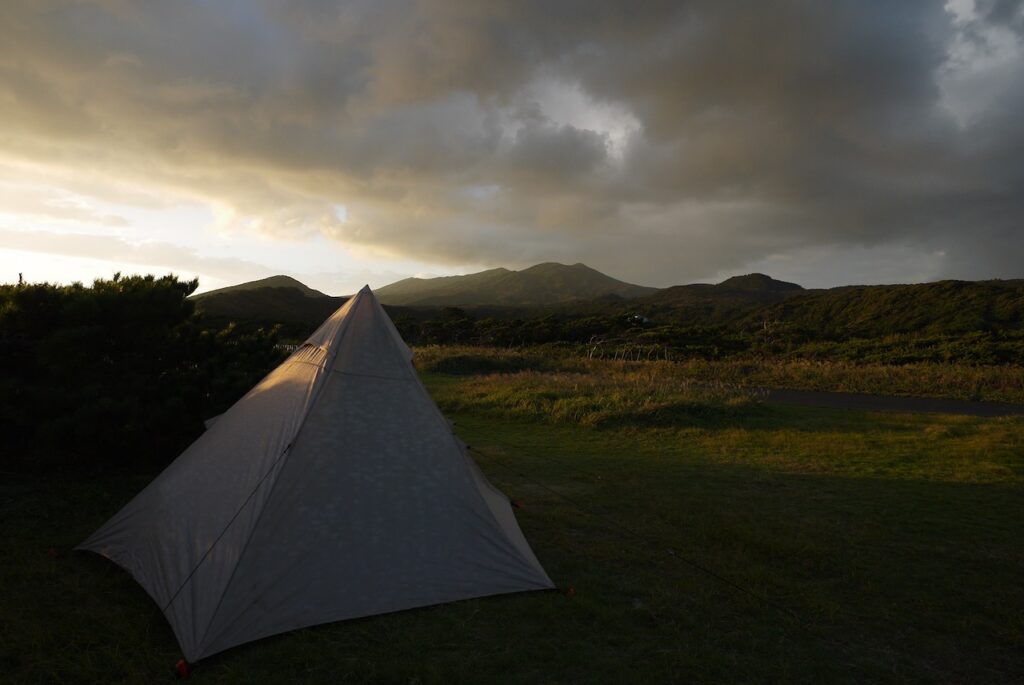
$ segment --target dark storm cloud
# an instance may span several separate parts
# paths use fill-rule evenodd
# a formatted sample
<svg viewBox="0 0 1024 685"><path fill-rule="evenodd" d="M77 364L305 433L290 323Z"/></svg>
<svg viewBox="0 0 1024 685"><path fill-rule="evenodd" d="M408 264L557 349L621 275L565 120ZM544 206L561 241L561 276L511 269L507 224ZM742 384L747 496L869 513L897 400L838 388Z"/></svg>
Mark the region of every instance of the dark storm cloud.
<svg viewBox="0 0 1024 685"><path fill-rule="evenodd" d="M584 261L637 281L663 284L701 278L777 255L816 254L823 280L846 249L918 252L941 276L1018 276L1024 252L1024 150L1021 1L987 0L964 11L935 2L573 2L508 1L133 3L13 2L0 9L0 123L4 156L136 181L223 205L272 234L299 235L314 231L383 253L449 263L520 264L540 260Z"/></svg>
<svg viewBox="0 0 1024 685"><path fill-rule="evenodd" d="M1024 0L985 0L978 4L979 14L985 23L1008 27L1019 33L1024 31Z"/></svg>
<svg viewBox="0 0 1024 685"><path fill-rule="evenodd" d="M591 172L606 160L607 152L607 142L601 134L591 131L578 129L569 125L558 126L527 123L518 129L510 147L502 158L513 182L519 181L525 185L532 181L541 184L560 183Z"/></svg>

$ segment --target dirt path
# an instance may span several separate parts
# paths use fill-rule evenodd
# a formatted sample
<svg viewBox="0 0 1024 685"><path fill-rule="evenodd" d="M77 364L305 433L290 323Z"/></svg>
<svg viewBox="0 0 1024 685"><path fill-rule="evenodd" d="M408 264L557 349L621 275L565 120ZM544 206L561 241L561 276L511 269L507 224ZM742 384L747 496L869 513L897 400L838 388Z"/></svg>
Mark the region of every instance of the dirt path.
<svg viewBox="0 0 1024 685"><path fill-rule="evenodd" d="M988 417L1018 415L1024 415L1024 404L931 398L886 396L852 393L821 391L778 389L764 389L762 397L766 403L868 411L924 412L979 416Z"/></svg>

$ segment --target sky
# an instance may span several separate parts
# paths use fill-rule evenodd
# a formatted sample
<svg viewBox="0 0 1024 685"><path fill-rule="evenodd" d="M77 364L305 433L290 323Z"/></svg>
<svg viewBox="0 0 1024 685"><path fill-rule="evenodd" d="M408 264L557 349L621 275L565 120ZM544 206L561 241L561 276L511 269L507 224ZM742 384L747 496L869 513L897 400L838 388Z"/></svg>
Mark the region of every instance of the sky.
<svg viewBox="0 0 1024 685"><path fill-rule="evenodd" d="M497 266L520 268L544 261L582 262L625 281L654 286L717 280L754 270L808 286L1024 277L1024 0L771 2L720 0L613 2L602 0L322 0L262 1L5 0L0 6L0 281L88 281L115 273L173 273L199 278L201 291L283 272L330 294L352 293L365 282L376 288L404 277L467 273Z"/></svg>

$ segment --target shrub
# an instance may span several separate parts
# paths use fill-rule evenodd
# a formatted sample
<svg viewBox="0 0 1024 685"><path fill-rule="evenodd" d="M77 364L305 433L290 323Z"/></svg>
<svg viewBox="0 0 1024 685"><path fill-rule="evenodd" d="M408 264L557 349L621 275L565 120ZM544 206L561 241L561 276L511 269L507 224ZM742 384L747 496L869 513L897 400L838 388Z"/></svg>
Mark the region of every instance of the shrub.
<svg viewBox="0 0 1024 685"><path fill-rule="evenodd" d="M115 278L95 281L90 288L78 283L66 287L45 283L0 286L0 437L5 468L34 469L67 466L105 467L168 461L200 433L203 419L222 411L279 361L275 331L238 332L232 325L218 331L203 330L187 297L197 288L197 281L181 281L174 277L132 276Z"/></svg>

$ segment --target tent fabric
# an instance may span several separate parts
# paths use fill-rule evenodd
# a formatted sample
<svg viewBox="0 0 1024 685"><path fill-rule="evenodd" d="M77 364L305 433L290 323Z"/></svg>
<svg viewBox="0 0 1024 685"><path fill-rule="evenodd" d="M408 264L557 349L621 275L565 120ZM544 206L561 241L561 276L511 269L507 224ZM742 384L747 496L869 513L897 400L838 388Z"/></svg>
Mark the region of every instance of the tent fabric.
<svg viewBox="0 0 1024 685"><path fill-rule="evenodd" d="M192 662L248 641L306 626L470 598L554 587L518 527L508 499L486 480L420 382L410 362L412 354L367 286L333 314L301 347L218 419L177 460L78 548L100 553L129 571L159 605L171 625L187 659Z"/></svg>

